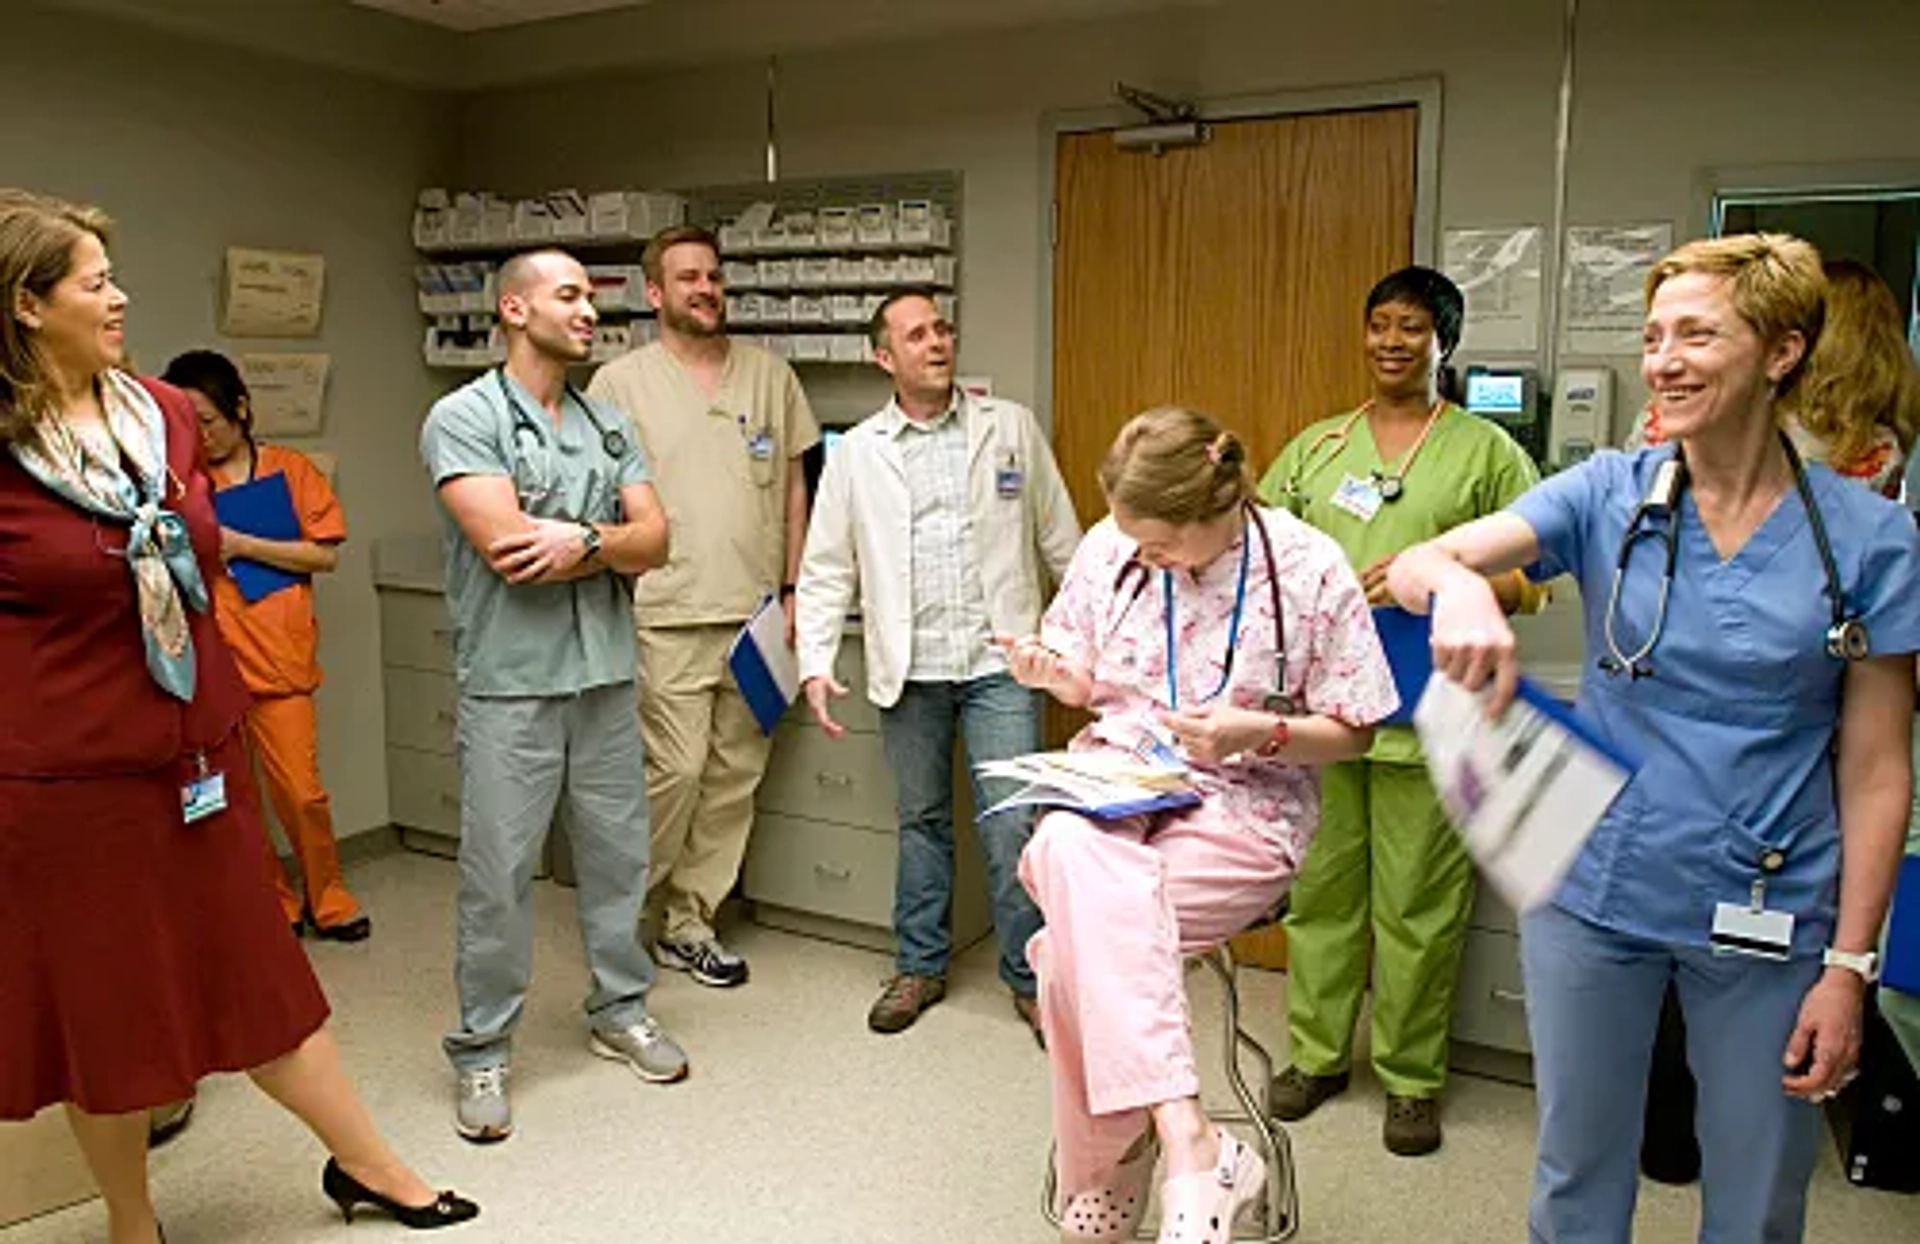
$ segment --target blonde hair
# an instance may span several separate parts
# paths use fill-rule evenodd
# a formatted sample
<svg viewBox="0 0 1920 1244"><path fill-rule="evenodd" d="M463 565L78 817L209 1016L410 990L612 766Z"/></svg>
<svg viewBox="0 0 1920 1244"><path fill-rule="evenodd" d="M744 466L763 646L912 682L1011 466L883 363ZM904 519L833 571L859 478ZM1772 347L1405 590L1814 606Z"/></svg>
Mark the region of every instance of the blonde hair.
<svg viewBox="0 0 1920 1244"><path fill-rule="evenodd" d="M1180 526L1223 516L1255 495L1244 442L1203 413L1180 407L1158 407L1135 416L1121 430L1099 469L1099 480L1110 505L1136 517Z"/></svg>
<svg viewBox="0 0 1920 1244"><path fill-rule="evenodd" d="M1804 373L1807 362L1817 345L1823 325L1826 282L1817 250L1802 240L1782 233L1739 234L1687 243L1660 260L1647 275L1645 295L1649 308L1659 287L1673 277L1693 272L1727 279L1730 300L1736 311L1770 347L1791 332L1801 333L1806 345L1800 360L1776 384L1776 398L1789 394Z"/></svg>
<svg viewBox="0 0 1920 1244"><path fill-rule="evenodd" d="M1788 412L1826 445L1831 463L1837 467L1851 466L1873 450L1878 424L1891 428L1903 452L1909 451L1920 428L1920 389L1899 303L1886 283L1866 265L1843 259L1826 263L1827 294L1825 322Z"/></svg>
<svg viewBox="0 0 1920 1244"><path fill-rule="evenodd" d="M0 315L0 444L11 444L31 432L50 405L51 395L46 363L30 329L17 317L23 293L45 300L71 270L74 247L89 233L107 245L112 227L110 219L98 210L21 190L0 188L0 297L4 298L4 313Z"/></svg>

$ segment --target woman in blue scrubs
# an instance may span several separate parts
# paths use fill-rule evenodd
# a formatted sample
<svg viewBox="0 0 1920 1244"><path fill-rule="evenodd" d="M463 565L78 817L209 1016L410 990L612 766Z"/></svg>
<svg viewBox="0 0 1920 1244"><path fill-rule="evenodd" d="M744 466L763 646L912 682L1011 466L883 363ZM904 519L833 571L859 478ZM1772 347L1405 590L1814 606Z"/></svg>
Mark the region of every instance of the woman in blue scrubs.
<svg viewBox="0 0 1920 1244"><path fill-rule="evenodd" d="M1660 407L1669 442L1631 455L1603 454L1547 480L1509 508L1402 554L1390 572L1389 587L1406 608L1432 611L1436 666L1469 687L1491 683L1489 711L1505 711L1518 672L1514 635L1482 576L1525 566L1537 578L1570 572L1581 581L1588 655L1579 706L1610 742L1641 765L1589 839L1551 903L1522 917L1522 950L1541 1117L1530 1238L1548 1244L1626 1241L1630 1238L1648 1062L1662 997L1670 979L1677 985L1699 1088L1697 1124L1703 1155L1701 1240L1792 1242L1802 1239L1806 1189L1819 1144L1819 1103L1851 1079L1858 1059L1864 999L1904 837L1912 779L1913 653L1920 649L1920 536L1902 508L1798 458L1776 422L1775 403L1791 392L1823 321L1824 280L1816 251L1794 238L1752 235L1688 244L1650 273L1642 372Z"/></svg>

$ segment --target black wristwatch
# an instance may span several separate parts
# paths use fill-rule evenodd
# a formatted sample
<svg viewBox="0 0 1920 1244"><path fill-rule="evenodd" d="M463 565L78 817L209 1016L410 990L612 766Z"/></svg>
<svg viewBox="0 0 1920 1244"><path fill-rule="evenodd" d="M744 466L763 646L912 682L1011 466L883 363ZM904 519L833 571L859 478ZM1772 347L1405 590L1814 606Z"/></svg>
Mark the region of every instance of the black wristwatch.
<svg viewBox="0 0 1920 1244"><path fill-rule="evenodd" d="M788 598L795 595L796 591L796 585L789 583L785 583L780 586L778 594L778 598L783 602Z"/></svg>
<svg viewBox="0 0 1920 1244"><path fill-rule="evenodd" d="M582 530L584 552L582 560L589 560L601 552L602 542L601 534L597 527L584 521L579 524Z"/></svg>

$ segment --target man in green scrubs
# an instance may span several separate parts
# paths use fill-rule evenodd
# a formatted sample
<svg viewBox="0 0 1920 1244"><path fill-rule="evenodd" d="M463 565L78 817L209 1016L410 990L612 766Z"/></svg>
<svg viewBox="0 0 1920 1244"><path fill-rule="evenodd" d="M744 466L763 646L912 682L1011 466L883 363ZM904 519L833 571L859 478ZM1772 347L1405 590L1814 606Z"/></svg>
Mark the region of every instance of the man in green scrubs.
<svg viewBox="0 0 1920 1244"><path fill-rule="evenodd" d="M1388 1097L1383 1142L1403 1157L1430 1153L1441 1145L1438 1098L1445 1081L1448 1032L1466 923L1473 903L1474 875L1469 858L1441 809L1411 725L1382 726L1367 757L1324 770L1322 822L1294 887L1287 922L1292 1063L1273 1083L1274 1112L1285 1121L1302 1118L1348 1086L1355 1023L1373 964L1372 1063ZM1339 542L1377 607L1391 605L1384 586L1385 566L1400 550L1506 506L1539 480L1533 462L1500 426L1465 412L1439 395L1440 366L1458 342L1464 315L1463 297L1448 277L1412 266L1382 279L1366 302L1366 354L1374 395L1360 409L1315 423L1288 445L1268 471L1259 490L1268 504L1283 505ZM1510 611L1537 606L1541 593L1516 575L1494 585Z"/></svg>

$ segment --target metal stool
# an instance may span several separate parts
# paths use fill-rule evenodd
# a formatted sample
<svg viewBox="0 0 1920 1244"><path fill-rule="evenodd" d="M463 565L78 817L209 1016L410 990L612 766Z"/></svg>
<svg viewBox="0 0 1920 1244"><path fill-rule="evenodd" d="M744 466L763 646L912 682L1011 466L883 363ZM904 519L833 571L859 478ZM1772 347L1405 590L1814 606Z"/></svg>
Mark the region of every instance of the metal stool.
<svg viewBox="0 0 1920 1244"><path fill-rule="evenodd" d="M1241 1025L1238 989L1238 965L1229 945L1225 943L1185 956L1188 966L1200 963L1211 969L1222 985L1224 1001L1225 1076L1240 1109L1232 1112L1207 1112L1216 1125L1239 1124L1251 1130L1251 1142L1266 1163L1268 1189L1265 1221L1261 1227L1237 1227L1231 1240L1275 1244L1291 1239L1299 1229L1298 1195L1289 1139L1285 1127L1272 1118L1269 1099L1274 1067L1269 1052ZM1042 1211L1048 1223L1060 1227L1056 1166L1050 1145L1042 1197ZM1281 905L1243 932L1264 928L1285 916L1286 900ZM1159 1231L1154 1216L1147 1217L1134 1238L1153 1240ZM1254 1064L1257 1093L1250 1088L1242 1067L1243 1050Z"/></svg>

